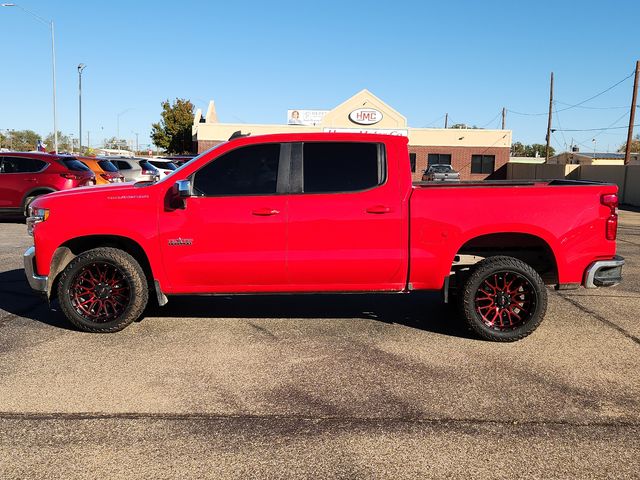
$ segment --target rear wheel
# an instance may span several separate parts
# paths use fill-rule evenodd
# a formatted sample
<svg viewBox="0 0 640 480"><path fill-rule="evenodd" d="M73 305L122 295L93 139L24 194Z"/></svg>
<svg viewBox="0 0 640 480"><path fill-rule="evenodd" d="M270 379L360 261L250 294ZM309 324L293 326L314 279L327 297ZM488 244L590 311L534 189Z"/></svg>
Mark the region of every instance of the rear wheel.
<svg viewBox="0 0 640 480"><path fill-rule="evenodd" d="M148 289L144 272L136 260L129 254L119 249L106 247L86 251L72 260L62 273L58 285L58 297L61 308L68 320L81 330L100 333L115 332L121 330L140 317L148 301Z"/></svg>
<svg viewBox="0 0 640 480"><path fill-rule="evenodd" d="M547 305L547 293L545 285L536 271L525 263L512 257L499 256L488 258L478 263L464 283L459 300L459 307L468 326L481 337L488 340L509 342L518 340L527 336L535 330L541 322L545 314Z"/></svg>

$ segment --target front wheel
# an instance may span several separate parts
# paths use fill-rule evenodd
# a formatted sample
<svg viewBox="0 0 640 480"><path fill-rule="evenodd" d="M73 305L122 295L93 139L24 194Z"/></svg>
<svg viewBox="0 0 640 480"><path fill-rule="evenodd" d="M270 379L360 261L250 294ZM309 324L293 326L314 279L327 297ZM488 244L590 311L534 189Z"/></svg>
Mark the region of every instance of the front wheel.
<svg viewBox="0 0 640 480"><path fill-rule="evenodd" d="M478 263L464 283L459 300L459 307L468 326L481 337L487 340L509 342L518 340L527 336L535 330L544 318L547 305L547 293L545 285L536 271L525 263L512 257L497 256L488 258Z"/></svg>
<svg viewBox="0 0 640 480"><path fill-rule="evenodd" d="M148 288L144 272L136 260L129 254L119 249L106 247L89 250L79 255L71 261L63 271L58 282L58 298L62 310L69 321L83 331L101 333L115 332L121 330L140 317L148 301Z"/></svg>

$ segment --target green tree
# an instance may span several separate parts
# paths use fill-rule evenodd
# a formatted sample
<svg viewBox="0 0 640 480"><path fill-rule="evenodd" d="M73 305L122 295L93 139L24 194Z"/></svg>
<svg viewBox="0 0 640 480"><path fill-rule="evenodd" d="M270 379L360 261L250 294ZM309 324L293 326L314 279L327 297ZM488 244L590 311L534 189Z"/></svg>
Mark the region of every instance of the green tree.
<svg viewBox="0 0 640 480"><path fill-rule="evenodd" d="M176 98L172 105L168 100L162 102L162 110L160 122L152 124L152 131L151 135L153 143L169 153L177 154L190 153L192 149L192 129L194 114L194 106L189 100Z"/></svg>
<svg viewBox="0 0 640 480"><path fill-rule="evenodd" d="M1 132L0 133L0 148L8 148L9 146L8 137Z"/></svg>
<svg viewBox="0 0 640 480"><path fill-rule="evenodd" d="M9 148L15 151L29 151L36 150L38 142L41 140L41 136L32 130L10 130L6 141L9 145Z"/></svg>
<svg viewBox="0 0 640 480"><path fill-rule="evenodd" d="M639 153L640 151L640 135L636 135L632 140L631 143L631 147L630 151L634 153ZM626 142L622 144L618 150L618 152L625 153L626 151Z"/></svg>
<svg viewBox="0 0 640 480"><path fill-rule="evenodd" d="M71 152L72 148L71 140L69 136L63 134L62 132L58 131L58 152ZM44 141L46 147L45 147L48 152L54 151L55 145L53 131L47 135Z"/></svg>
<svg viewBox="0 0 640 480"><path fill-rule="evenodd" d="M114 136L113 137L106 139L104 139L104 148L111 149L119 149L128 150L128 145L126 140L124 139L119 139Z"/></svg>
<svg viewBox="0 0 640 480"><path fill-rule="evenodd" d="M513 142L511 149L511 156L532 157L536 157L536 153L540 157L546 156L546 145L542 144L537 144L526 145L519 142ZM550 156L555 155L555 149L550 146Z"/></svg>

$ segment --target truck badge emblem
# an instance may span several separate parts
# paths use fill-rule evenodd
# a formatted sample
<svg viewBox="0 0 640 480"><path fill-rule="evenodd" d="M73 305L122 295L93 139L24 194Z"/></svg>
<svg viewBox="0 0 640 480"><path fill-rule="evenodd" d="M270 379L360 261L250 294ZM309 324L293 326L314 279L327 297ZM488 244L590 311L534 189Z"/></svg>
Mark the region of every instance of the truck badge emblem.
<svg viewBox="0 0 640 480"><path fill-rule="evenodd" d="M178 237L180 238L174 239L169 239L168 241L168 245L171 246L191 246L194 240L190 239L185 239Z"/></svg>

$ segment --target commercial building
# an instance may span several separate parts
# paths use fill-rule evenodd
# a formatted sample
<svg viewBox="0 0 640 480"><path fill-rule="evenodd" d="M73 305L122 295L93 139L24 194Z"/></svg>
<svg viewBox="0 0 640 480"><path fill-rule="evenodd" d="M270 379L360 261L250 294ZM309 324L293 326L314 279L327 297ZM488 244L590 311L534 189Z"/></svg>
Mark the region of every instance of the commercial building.
<svg viewBox="0 0 640 480"><path fill-rule="evenodd" d="M378 133L407 136L414 179L419 180L423 170L430 164L448 164L461 173L462 180L479 180L489 178L505 178L505 166L509 160L512 136L509 130L413 128L408 126L406 117L368 91L364 89L331 110L315 110L293 109L287 110L287 124L257 124L223 123L218 122L215 104L211 101L204 116L201 110L196 110L192 132L194 145L200 153L226 140L237 130L254 135L277 133L316 132L349 132Z"/></svg>

